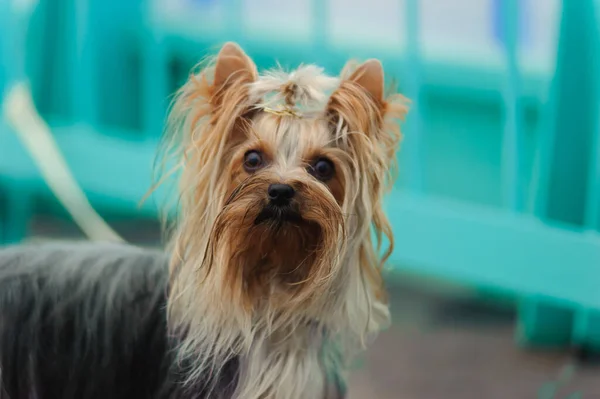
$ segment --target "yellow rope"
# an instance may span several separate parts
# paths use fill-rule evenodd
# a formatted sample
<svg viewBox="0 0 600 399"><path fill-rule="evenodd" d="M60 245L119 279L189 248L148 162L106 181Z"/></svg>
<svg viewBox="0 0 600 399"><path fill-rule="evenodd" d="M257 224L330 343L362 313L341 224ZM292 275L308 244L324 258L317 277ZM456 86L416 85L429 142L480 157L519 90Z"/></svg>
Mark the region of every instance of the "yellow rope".
<svg viewBox="0 0 600 399"><path fill-rule="evenodd" d="M75 222L89 239L97 241L124 241L97 213L90 204L85 194L74 178L55 140L49 127L38 113L33 102L29 86L24 82L14 84L5 98L3 109L4 115L33 159L46 183L59 201L69 213Z"/></svg>

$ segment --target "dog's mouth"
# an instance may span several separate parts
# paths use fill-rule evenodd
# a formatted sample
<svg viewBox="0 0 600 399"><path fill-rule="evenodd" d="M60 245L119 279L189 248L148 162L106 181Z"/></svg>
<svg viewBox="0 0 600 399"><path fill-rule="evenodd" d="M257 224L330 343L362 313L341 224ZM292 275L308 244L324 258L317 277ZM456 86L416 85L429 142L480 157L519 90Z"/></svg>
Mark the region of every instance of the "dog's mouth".
<svg viewBox="0 0 600 399"><path fill-rule="evenodd" d="M303 220L299 212L291 207L287 206L276 206L268 205L259 213L254 222L255 225L272 222L277 223L299 223Z"/></svg>

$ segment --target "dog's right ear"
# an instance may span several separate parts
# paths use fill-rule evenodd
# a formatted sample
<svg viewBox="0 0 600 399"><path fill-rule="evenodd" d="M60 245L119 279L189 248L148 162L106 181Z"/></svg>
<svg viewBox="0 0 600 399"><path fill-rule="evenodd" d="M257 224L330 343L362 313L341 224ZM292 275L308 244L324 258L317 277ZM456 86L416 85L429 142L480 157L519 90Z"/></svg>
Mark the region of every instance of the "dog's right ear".
<svg viewBox="0 0 600 399"><path fill-rule="evenodd" d="M370 95L371 99L375 101L378 106L381 106L384 102L384 74L382 65L380 61L376 59L370 59L359 66L347 79L357 84Z"/></svg>
<svg viewBox="0 0 600 399"><path fill-rule="evenodd" d="M230 42L226 42L221 49L217 56L214 72L214 77L213 86L215 93L224 90L228 87L237 83L251 83L255 81L257 77L257 69L254 63L236 43Z"/></svg>

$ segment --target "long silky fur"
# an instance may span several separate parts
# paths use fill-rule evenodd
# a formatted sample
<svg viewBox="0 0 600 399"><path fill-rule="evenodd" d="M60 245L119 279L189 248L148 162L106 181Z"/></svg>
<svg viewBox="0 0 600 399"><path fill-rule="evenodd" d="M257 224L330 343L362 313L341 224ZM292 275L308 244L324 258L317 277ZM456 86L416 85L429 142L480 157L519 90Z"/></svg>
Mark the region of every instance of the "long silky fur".
<svg viewBox="0 0 600 399"><path fill-rule="evenodd" d="M382 208L382 197L394 181L395 154L401 138L397 123L407 112L405 97L395 94L378 103L355 83L324 76L319 68L310 65L291 73L275 70L259 76L253 66L231 78L225 90L214 86L215 62L203 66L180 91L174 102L168 129L175 139L170 149L181 175L180 217L171 242L176 258L171 259L173 292L169 305L169 326L191 332L180 344L179 357L194 364L195 370L188 374L190 383L207 372L218 373L220 364L239 353L242 372L235 398L256 399L267 397L291 399L322 397L326 388L325 375L334 372L343 378L354 355L362 351L368 340L389 324L389 315L381 271L393 245L391 229ZM328 220L331 225L339 218L338 236L329 236L327 255L323 255L325 273L318 291L310 283L306 287L306 295L315 294L313 302L278 302L276 307L252 308L239 298L229 296L228 291L242 292L243 286L224 277L228 270L238 270L230 262L233 249L227 246L235 238L215 233L215 226L227 209L229 156L238 149L230 143L239 120L245 121L246 134L252 135L253 126L275 120L272 131L282 130L305 141L321 126L335 126L331 140L337 150L346 179L342 207ZM299 103L301 110L310 109L309 118L318 124L309 129L307 124L292 117L275 117L264 112L248 121L244 117L248 112L287 103ZM379 255L384 234L391 245L382 259ZM331 194L325 191L318 194L326 203ZM289 87L295 94L286 99L285 92ZM371 235L373 230L376 238L374 244ZM343 77L352 73L351 67Z"/></svg>
<svg viewBox="0 0 600 399"><path fill-rule="evenodd" d="M168 261L165 253L118 244L51 244L12 247L0 250L0 399L154 399L229 398L236 381L237 367L234 361L224 366L218 395L208 396L208 378L204 381L198 379L193 387L184 387L185 366L174 361L175 339L169 336L166 323L166 304L168 281Z"/></svg>
<svg viewBox="0 0 600 399"><path fill-rule="evenodd" d="M166 303L167 273L165 254L141 250L121 245L71 244L34 244L3 249L0 254L0 398L5 399L46 398L152 398L166 383L170 362L168 352L164 308Z"/></svg>
<svg viewBox="0 0 600 399"><path fill-rule="evenodd" d="M172 251L178 256L172 259L172 295L169 304L169 326L175 330L189 331L179 346L179 360L193 364L195 369L188 374L188 383L192 384L198 377L206 374L217 375L222 364L239 354L244 360L243 372L240 376L241 383L235 394L236 398L259 399L267 395L277 398L321 397L329 387L325 377L335 365L324 366L324 362L332 363L336 356L330 355L323 359L322 349L327 343L322 325L307 325L308 316L295 313L277 314L266 309L257 317L248 313L243 303L225 295L223 273L227 270L228 258L233 250L225 246L228 240L219 240L218 251L212 253L210 241L224 206L226 183L222 170L226 168L228 135L223 133L233 131L236 120L250 108L248 101L249 80L242 79L233 81L227 91L222 94L225 98L219 106L215 107L212 100L216 94L211 82L215 67L209 65L191 78L179 93L173 106L169 130L180 138L171 142L181 144L174 154L182 154L180 199L181 215L172 240ZM346 241L341 236L327 245L335 246ZM287 339L292 333L304 338ZM334 309L333 303L319 310ZM318 195L329 195L325 190Z"/></svg>

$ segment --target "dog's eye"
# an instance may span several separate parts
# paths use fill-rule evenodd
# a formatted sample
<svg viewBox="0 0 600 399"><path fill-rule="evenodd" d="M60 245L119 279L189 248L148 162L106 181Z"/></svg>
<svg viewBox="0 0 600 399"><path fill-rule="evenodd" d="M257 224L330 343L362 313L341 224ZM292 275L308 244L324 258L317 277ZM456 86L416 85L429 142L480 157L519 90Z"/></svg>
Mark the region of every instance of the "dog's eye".
<svg viewBox="0 0 600 399"><path fill-rule="evenodd" d="M263 164L263 158L261 153L255 150L251 150L246 153L244 157L244 168L249 172L255 171L261 168Z"/></svg>
<svg viewBox="0 0 600 399"><path fill-rule="evenodd" d="M319 158L313 165L311 169L312 174L318 179L322 181L326 181L332 178L335 172L333 163L329 159L323 158Z"/></svg>

